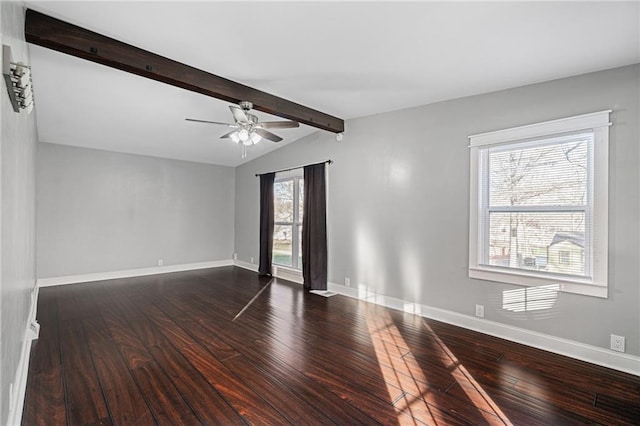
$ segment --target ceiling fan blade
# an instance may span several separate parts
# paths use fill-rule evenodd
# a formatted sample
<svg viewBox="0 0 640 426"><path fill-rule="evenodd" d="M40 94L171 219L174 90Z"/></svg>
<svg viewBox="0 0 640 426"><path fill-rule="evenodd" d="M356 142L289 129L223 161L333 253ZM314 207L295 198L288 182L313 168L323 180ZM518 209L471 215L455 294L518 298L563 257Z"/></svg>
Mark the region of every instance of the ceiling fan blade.
<svg viewBox="0 0 640 426"><path fill-rule="evenodd" d="M193 119L189 118L185 118L186 121L198 122L203 123L211 124L222 125L232 127L238 127L234 124L219 122L205 120Z"/></svg>
<svg viewBox="0 0 640 426"><path fill-rule="evenodd" d="M270 122L260 122L258 125L259 128L268 129L278 129L295 128L299 127L299 123L294 121L274 121Z"/></svg>
<svg viewBox="0 0 640 426"><path fill-rule="evenodd" d="M233 115L236 122L245 123L249 123L250 121L246 114L244 110L239 107L234 105L230 105L229 107Z"/></svg>
<svg viewBox="0 0 640 426"><path fill-rule="evenodd" d="M258 117L256 115L248 113L246 113L247 117L248 117L249 121L255 124L258 123Z"/></svg>
<svg viewBox="0 0 640 426"><path fill-rule="evenodd" d="M232 130L234 131L231 131L219 137L222 139L225 138L229 138L233 133L237 132L237 130Z"/></svg>
<svg viewBox="0 0 640 426"><path fill-rule="evenodd" d="M258 128L254 128L254 130L253 131L260 135L263 138L269 140L273 142L279 142L283 140L282 138L266 130Z"/></svg>

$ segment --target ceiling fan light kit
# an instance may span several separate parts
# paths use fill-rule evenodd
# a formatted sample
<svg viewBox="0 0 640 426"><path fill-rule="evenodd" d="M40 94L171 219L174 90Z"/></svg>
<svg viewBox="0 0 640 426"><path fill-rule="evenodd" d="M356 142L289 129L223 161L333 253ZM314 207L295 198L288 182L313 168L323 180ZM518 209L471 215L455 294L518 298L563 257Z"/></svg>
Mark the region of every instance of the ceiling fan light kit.
<svg viewBox="0 0 640 426"><path fill-rule="evenodd" d="M254 131L250 131L243 128L243 129L231 133L229 136L235 144L241 143L246 146L257 144L262 138L261 136Z"/></svg>

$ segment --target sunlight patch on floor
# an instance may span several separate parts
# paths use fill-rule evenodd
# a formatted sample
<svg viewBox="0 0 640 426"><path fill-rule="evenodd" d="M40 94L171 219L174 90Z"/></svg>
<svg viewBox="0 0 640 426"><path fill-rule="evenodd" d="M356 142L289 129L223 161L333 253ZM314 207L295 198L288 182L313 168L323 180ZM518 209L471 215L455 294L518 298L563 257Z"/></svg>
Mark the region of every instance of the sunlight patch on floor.
<svg viewBox="0 0 640 426"><path fill-rule="evenodd" d="M397 395L399 390L404 393L394 401L390 401L398 413L398 423L415 423L412 418L431 424L442 424L448 408L442 402L436 403L444 394L438 395L439 391L429 388L429 379L412 353L402 335L387 312L376 312L376 314L367 316L367 324L378 362L389 395ZM435 358L442 363L452 377L460 386L488 424L495 425L511 425L511 422L428 325L422 321L430 338L434 340Z"/></svg>
<svg viewBox="0 0 640 426"><path fill-rule="evenodd" d="M428 392L427 379L421 372L412 372L408 364L409 360L415 362L412 354L407 352L405 342L396 342L398 333L391 333L388 327L396 327L386 312L382 315L367 316L367 324L378 361L389 395L395 395L400 388L405 394L397 401L391 401L398 413L406 413L429 423L436 423L436 420L432 414L426 401L417 398L412 401L407 397L406 392L421 395ZM403 417L398 420L409 420ZM410 357L406 361L403 356Z"/></svg>
<svg viewBox="0 0 640 426"><path fill-rule="evenodd" d="M261 288L259 290L253 297L232 320L233 321L234 321L242 315L253 303L271 284L272 284L273 280L272 278L268 283Z"/></svg>
<svg viewBox="0 0 640 426"><path fill-rule="evenodd" d="M473 377L464 366L431 328L425 320L421 321L428 334L437 342L439 349L436 354L445 367L449 368L451 374L475 406L490 424L495 424L495 418L489 413L491 413L501 420L500 424L513 425L508 418L482 387Z"/></svg>

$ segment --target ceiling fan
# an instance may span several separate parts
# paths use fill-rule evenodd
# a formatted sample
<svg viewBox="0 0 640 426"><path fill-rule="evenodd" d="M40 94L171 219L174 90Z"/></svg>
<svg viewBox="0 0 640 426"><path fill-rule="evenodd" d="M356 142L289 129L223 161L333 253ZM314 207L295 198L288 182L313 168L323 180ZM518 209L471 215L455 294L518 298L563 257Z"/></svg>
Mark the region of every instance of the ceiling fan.
<svg viewBox="0 0 640 426"><path fill-rule="evenodd" d="M196 119L186 118L187 121L197 122L211 124L222 125L235 129L219 137L222 139L227 138L231 139L236 143L245 146L254 145L264 138L273 142L279 142L284 139L266 129L280 129L295 128L299 127L299 123L294 121L281 121L259 122L258 117L249 112L253 107L253 103L246 101L241 101L238 106L234 105L229 106L235 122L233 123L227 123Z"/></svg>

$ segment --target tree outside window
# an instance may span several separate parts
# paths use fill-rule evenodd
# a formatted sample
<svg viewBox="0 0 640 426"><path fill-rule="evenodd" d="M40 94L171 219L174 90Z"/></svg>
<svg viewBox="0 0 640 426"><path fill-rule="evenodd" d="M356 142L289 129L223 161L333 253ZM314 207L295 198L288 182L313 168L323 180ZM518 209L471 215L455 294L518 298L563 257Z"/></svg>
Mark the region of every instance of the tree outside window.
<svg viewBox="0 0 640 426"><path fill-rule="evenodd" d="M574 263L573 268L568 268L554 251L559 238L565 244L574 244L576 252L584 252L588 187L588 154L592 136L585 134L573 137L569 140L546 140L489 149L486 155L489 182L488 201L487 205L489 238L488 265L512 268L549 271L585 276L585 264Z"/></svg>

